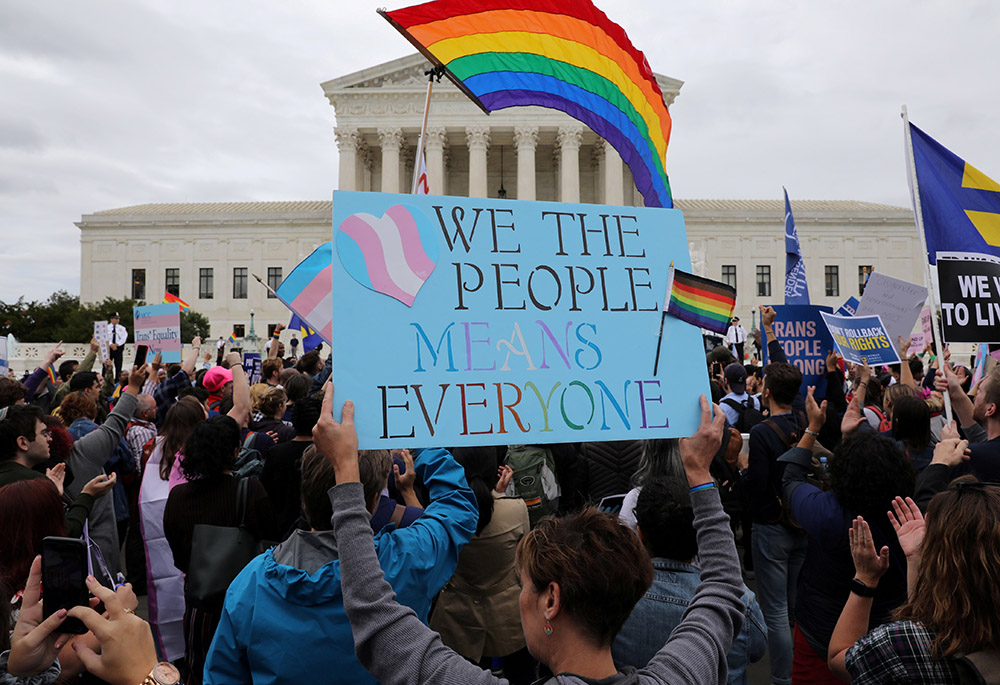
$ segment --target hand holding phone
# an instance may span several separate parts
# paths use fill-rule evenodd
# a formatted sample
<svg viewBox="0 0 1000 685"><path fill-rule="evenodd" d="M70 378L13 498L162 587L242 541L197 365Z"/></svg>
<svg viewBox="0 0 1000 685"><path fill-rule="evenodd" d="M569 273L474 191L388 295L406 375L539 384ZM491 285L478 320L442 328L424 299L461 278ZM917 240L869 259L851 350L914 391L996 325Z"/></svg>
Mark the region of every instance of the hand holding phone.
<svg viewBox="0 0 1000 685"><path fill-rule="evenodd" d="M89 606L89 592L86 585L88 570L87 558L88 550L87 545L83 540L57 537L45 537L42 544L42 601L43 617L47 618L61 609L69 609L75 606ZM83 634L88 630L81 620L67 616L59 631L66 633Z"/></svg>
<svg viewBox="0 0 1000 685"><path fill-rule="evenodd" d="M148 352L148 346L140 344L136 346L134 365L136 367L140 367L145 364Z"/></svg>

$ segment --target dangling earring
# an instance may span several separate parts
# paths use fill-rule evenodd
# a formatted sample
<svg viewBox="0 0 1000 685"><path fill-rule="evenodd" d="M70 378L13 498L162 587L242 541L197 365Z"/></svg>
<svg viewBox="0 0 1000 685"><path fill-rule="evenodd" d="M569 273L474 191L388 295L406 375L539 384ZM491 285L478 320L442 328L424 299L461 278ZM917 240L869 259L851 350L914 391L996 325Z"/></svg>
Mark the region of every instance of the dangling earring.
<svg viewBox="0 0 1000 685"><path fill-rule="evenodd" d="M548 636L551 636L553 633L553 628L551 624L547 621L546 622L543 628L544 633Z"/></svg>

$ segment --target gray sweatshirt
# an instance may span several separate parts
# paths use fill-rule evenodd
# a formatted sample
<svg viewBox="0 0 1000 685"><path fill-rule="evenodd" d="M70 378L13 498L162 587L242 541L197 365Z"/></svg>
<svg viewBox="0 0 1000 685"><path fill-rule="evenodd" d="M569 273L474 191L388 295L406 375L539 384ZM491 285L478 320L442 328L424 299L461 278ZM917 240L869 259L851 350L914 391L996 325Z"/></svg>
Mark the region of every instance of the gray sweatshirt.
<svg viewBox="0 0 1000 685"><path fill-rule="evenodd" d="M364 508L362 484L346 483L331 489L334 528L339 547L344 605L353 630L356 653L361 663L384 685L422 683L469 685L506 682L477 667L444 645L439 636L420 621L412 610L395 602L392 588L384 579L373 544L368 512ZM733 537L716 489L693 493L691 497L702 565L701 582L687 612L664 646L642 670L629 669L599 681L568 673L556 674L548 683L619 685L638 683L726 683L727 677L726 653L743 620L742 579Z"/></svg>
<svg viewBox="0 0 1000 685"><path fill-rule="evenodd" d="M73 498L79 495L84 485L98 475L104 472L103 468L121 439L133 414L138 397L123 391L114 409L100 427L75 442L67 462L74 475L73 484L67 488ZM114 509L113 493L109 492L95 501L88 520L90 537L99 547L112 575L121 570L120 557L120 547ZM95 574L99 570L95 562Z"/></svg>

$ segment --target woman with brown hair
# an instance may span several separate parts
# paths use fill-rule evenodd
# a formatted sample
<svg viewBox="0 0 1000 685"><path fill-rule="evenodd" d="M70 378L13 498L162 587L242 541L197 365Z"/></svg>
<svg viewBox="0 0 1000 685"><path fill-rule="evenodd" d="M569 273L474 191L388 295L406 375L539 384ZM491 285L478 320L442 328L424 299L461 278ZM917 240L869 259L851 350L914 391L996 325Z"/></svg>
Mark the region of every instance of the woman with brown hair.
<svg viewBox="0 0 1000 685"><path fill-rule="evenodd" d="M849 597L831 640L830 667L839 677L858 683L923 682L930 683L995 682L1000 672L1000 594L1000 487L967 477L958 479L930 502L925 519L912 499L895 499L891 516L900 544L908 559L909 601L897 610L894 623L883 624L865 635L871 604L868 592L876 586L888 565L888 548L876 552L867 523L859 517L853 524L851 534L858 589ZM951 438L949 448L964 451L966 443ZM970 675L988 679L965 681Z"/></svg>

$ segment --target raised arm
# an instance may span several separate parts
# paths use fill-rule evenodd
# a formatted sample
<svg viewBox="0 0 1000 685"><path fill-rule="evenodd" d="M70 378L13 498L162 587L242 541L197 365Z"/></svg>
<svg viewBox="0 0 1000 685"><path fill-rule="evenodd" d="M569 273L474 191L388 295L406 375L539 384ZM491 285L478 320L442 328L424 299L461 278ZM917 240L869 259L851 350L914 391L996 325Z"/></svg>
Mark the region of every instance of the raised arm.
<svg viewBox="0 0 1000 685"><path fill-rule="evenodd" d="M83 460L92 461L98 465L103 465L123 436L134 411L138 396L146 379L148 368L145 364L141 367L133 370L129 376L129 383L110 414L100 427L77 440L73 447L73 455L80 455Z"/></svg>
<svg viewBox="0 0 1000 685"><path fill-rule="evenodd" d="M948 391L953 411L963 429L977 424L973 414L973 402L962 388L956 376L951 369L949 364L942 364L943 375L939 372L934 379L935 389L941 392Z"/></svg>
<svg viewBox="0 0 1000 685"><path fill-rule="evenodd" d="M507 682L494 677L443 645L439 636L420 621L412 610L397 603L391 586L386 582L374 547L369 515L365 507L363 487L360 482L357 454L358 443L353 421L354 407L351 401L345 402L341 424L333 418L333 387L327 383L321 417L313 431L315 446L332 464L336 474L337 485L329 491L334 507L333 521L341 567L341 582L345 611L351 623L357 658L377 680L390 685L406 683L459 682L470 685Z"/></svg>
<svg viewBox="0 0 1000 685"><path fill-rule="evenodd" d="M733 536L709 467L720 446L725 423L724 416L718 406L714 406L715 418L711 419L711 405L701 396L702 420L696 435L680 440L680 452L690 488L701 570L701 581L692 600L681 621L664 645L641 672L653 674L663 682L710 682L705 678L708 673L716 674L715 682L726 682L726 655L733 639L742 627L745 608L742 601L743 586L740 565Z"/></svg>
<svg viewBox="0 0 1000 685"><path fill-rule="evenodd" d="M278 323L272 335L272 341L268 353L268 359L277 358L278 344L281 332L283 331L285 327L283 323Z"/></svg>
<svg viewBox="0 0 1000 685"><path fill-rule="evenodd" d="M202 340L200 336L195 336L192 341L192 349L184 360L181 368L189 377L193 375L196 363L200 353Z"/></svg>
<svg viewBox="0 0 1000 685"><path fill-rule="evenodd" d="M769 363L787 363L787 358L773 329L773 324L776 318L776 312L771 306L760 305L759 309L760 313L763 330L766 338L766 342L769 359Z"/></svg>
<svg viewBox="0 0 1000 685"><path fill-rule="evenodd" d="M900 384L907 385L916 389L916 383L913 377L909 364L908 354L910 345L910 340L906 339L902 336L898 336L898 340L899 356L901 360L900 377Z"/></svg>
<svg viewBox="0 0 1000 685"><path fill-rule="evenodd" d="M251 404L248 380L238 352L230 352L227 358L232 373L233 383L232 395L233 407L227 415L234 419L241 427L246 425L251 409Z"/></svg>
<svg viewBox="0 0 1000 685"><path fill-rule="evenodd" d="M48 370L64 353L62 346L62 340L46 353L46 354L40 366L36 368L29 378L25 381L24 386L26 390L25 403L31 403L35 393L44 380L48 375Z"/></svg>

